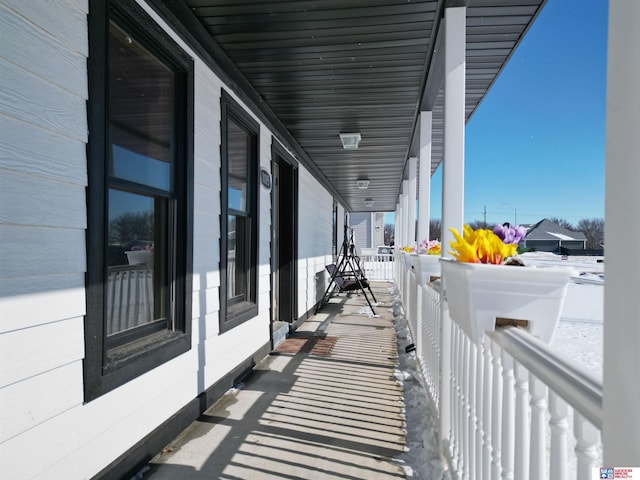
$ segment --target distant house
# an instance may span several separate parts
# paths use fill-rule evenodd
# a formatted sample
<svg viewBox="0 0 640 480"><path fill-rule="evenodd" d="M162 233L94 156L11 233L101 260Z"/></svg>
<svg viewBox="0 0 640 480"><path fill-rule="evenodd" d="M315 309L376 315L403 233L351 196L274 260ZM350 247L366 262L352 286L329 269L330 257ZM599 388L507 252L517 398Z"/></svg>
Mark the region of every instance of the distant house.
<svg viewBox="0 0 640 480"><path fill-rule="evenodd" d="M519 246L540 251L560 252L561 248L570 249L585 249L587 240L584 233L570 230L550 220L545 218L528 229L527 233Z"/></svg>
<svg viewBox="0 0 640 480"><path fill-rule="evenodd" d="M353 231L354 243L357 253L361 256L363 248L372 248L380 245L384 245L384 212L352 212L350 218Z"/></svg>

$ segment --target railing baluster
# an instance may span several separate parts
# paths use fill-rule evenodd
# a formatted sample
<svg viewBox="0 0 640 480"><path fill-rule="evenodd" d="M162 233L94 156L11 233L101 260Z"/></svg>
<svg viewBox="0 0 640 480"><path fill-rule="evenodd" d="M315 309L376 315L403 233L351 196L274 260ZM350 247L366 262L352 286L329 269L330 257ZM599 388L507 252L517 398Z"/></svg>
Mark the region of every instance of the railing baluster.
<svg viewBox="0 0 640 480"><path fill-rule="evenodd" d="M451 371L451 410L452 418L451 422L452 438L452 457L456 471L460 465L461 447L460 443L462 439L461 435L459 418L460 416L459 411L462 405L461 392L459 386L460 377L459 376L459 365L462 352L459 341L459 329L455 323L451 321L452 330L452 334Z"/></svg>
<svg viewBox="0 0 640 480"><path fill-rule="evenodd" d="M463 447L462 452L462 476L463 480L468 480L470 472L470 459L471 453L470 449L471 445L470 438L469 419L471 415L469 392L470 370L470 343L467 339L467 335L459 334L463 352L461 366L461 376L462 408L460 420L462 433L461 438L461 443Z"/></svg>
<svg viewBox="0 0 640 480"><path fill-rule="evenodd" d="M530 439L529 432L529 413L528 390L528 371L520 364L516 362L514 371L515 375L515 391L516 395L515 422L515 461L514 476L519 480L529 480L529 457L530 453L529 446Z"/></svg>
<svg viewBox="0 0 640 480"><path fill-rule="evenodd" d="M493 376L492 409L492 426L491 430L492 450L491 475L491 480L499 480L502 472L501 456L502 432L502 419L503 381L502 372L501 349L497 344L492 343L493 365Z"/></svg>
<svg viewBox="0 0 640 480"><path fill-rule="evenodd" d="M574 411L574 434L577 441L575 449L577 460L577 479L590 478L592 468L598 466L599 462L599 455L597 447L600 442L600 434L599 430L578 413Z"/></svg>
<svg viewBox="0 0 640 480"><path fill-rule="evenodd" d="M546 448L545 421L545 417L547 405L547 389L546 385L530 373L529 390L530 394L531 414L530 464L530 479L535 480L546 478L545 457Z"/></svg>
<svg viewBox="0 0 640 480"><path fill-rule="evenodd" d="M484 427L483 422L484 387L483 383L484 365L484 347L482 343L475 347L476 353L476 371L474 376L476 380L475 391L475 448L474 452L475 462L475 467L474 478L478 480L482 478L483 457L483 431Z"/></svg>
<svg viewBox="0 0 640 480"><path fill-rule="evenodd" d="M467 388L468 392L467 397L468 401L467 412L467 418L466 422L467 426L468 459L467 459L469 475L475 479L476 465L476 432L477 416L475 401L476 403L476 361L477 357L475 344L465 336L465 343L468 354L468 360L466 364L468 368L466 369L468 377L467 382Z"/></svg>
<svg viewBox="0 0 640 480"><path fill-rule="evenodd" d="M503 392L502 415L503 419L502 426L502 469L501 478L504 480L513 480L514 476L514 446L515 428L514 413L515 415L513 358L503 350L502 352L503 380Z"/></svg>
<svg viewBox="0 0 640 480"><path fill-rule="evenodd" d="M487 336L484 336L484 341L483 345L484 357L483 361L484 365L483 384L483 411L482 415L483 419L483 432L482 449L483 453L482 468L482 480L488 480L491 478L491 455L492 449L491 445L492 439L492 421L491 414L493 394L493 378L492 361L491 344Z"/></svg>
<svg viewBox="0 0 640 480"><path fill-rule="evenodd" d="M549 408L551 416L550 420L551 432L550 459L550 473L559 480L567 480L568 474L568 467L567 463L568 449L567 444L568 440L567 435L569 428L568 415L569 417L569 408L566 402L552 391L549 391Z"/></svg>

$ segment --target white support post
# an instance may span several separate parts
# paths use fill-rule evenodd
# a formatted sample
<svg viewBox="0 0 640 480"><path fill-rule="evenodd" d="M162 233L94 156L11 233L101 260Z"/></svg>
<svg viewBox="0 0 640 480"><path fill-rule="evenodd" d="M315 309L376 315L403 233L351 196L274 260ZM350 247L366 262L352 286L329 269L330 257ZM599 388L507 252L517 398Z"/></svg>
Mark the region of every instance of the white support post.
<svg viewBox="0 0 640 480"><path fill-rule="evenodd" d="M407 244L410 246L415 246L416 236L416 210L417 188L417 158L411 157L409 161L408 199L407 233Z"/></svg>
<svg viewBox="0 0 640 480"><path fill-rule="evenodd" d="M444 24L445 28L445 78L444 123L445 133L444 138L442 236L441 241L443 242L442 255L445 256L448 249L449 241L454 239L448 230L449 226L462 230L464 197L464 138L465 116L465 70L466 40L466 7L452 7L445 10ZM450 405L452 393L449 381L451 374L451 337L452 323L447 310L444 306L441 310L441 372L440 423L441 449L448 443L452 419Z"/></svg>
<svg viewBox="0 0 640 480"><path fill-rule="evenodd" d="M401 222L400 219L400 200L398 197L398 200L396 204L396 208L394 218L394 232L393 237L394 241L394 245L400 245L399 236Z"/></svg>
<svg viewBox="0 0 640 480"><path fill-rule="evenodd" d="M614 466L640 466L640 377L636 369L639 363L640 327L638 316L640 309L640 276L636 273L640 262L640 251L635 244L640 235L640 224L637 211L640 201L640 134L640 96L637 90L640 80L640 32L637 26L640 22L640 1L611 0L609 6L606 129L606 170L605 197L606 279L604 307L603 441L604 449L604 464Z"/></svg>
<svg viewBox="0 0 640 480"><path fill-rule="evenodd" d="M408 230L409 214L409 180L403 180L402 189L402 213L403 211L402 220L402 242L401 246L405 246L409 244L410 240L407 235Z"/></svg>
<svg viewBox="0 0 640 480"><path fill-rule="evenodd" d="M442 241L447 248L441 249L445 256L450 242L455 239L448 228L453 227L461 232L464 219L464 178L465 102L466 7L454 7L445 9L445 78L444 101L444 142L442 220Z"/></svg>
<svg viewBox="0 0 640 480"><path fill-rule="evenodd" d="M404 218L405 214L404 207L404 195L405 194L401 193L399 199L399 213L397 221L396 240L396 245L400 246L400 247L404 246Z"/></svg>
<svg viewBox="0 0 640 480"><path fill-rule="evenodd" d="M432 132L432 111L423 111L420 115L420 142L419 173L418 216L417 239L418 243L425 239L429 240L430 204L431 176L431 154Z"/></svg>

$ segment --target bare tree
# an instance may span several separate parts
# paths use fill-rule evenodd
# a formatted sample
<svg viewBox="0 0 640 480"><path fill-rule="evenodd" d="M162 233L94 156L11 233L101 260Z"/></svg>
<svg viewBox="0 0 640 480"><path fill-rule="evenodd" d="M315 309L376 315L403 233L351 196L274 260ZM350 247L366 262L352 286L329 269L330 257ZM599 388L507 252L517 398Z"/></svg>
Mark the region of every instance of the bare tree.
<svg viewBox="0 0 640 480"><path fill-rule="evenodd" d="M572 231L579 231L573 225L568 221L567 220L555 217L552 217L548 220L559 225L562 227Z"/></svg>
<svg viewBox="0 0 640 480"><path fill-rule="evenodd" d="M490 225L485 221L481 220L477 220L469 223L468 224L471 228L475 230L480 229L488 229L493 230L494 225Z"/></svg>
<svg viewBox="0 0 640 480"><path fill-rule="evenodd" d="M393 224L385 224L384 227L384 244L387 245L391 245L394 238L394 232L395 228Z"/></svg>
<svg viewBox="0 0 640 480"><path fill-rule="evenodd" d="M604 219L598 218L594 218L592 219L584 219L579 221L577 227L578 231L584 233L587 239L586 248L589 249L599 249L604 243Z"/></svg>
<svg viewBox="0 0 640 480"><path fill-rule="evenodd" d="M150 210L146 212L128 212L124 213L109 222L109 238L110 242L119 242L123 243L132 240L149 240L153 239L153 214Z"/></svg>
<svg viewBox="0 0 640 480"><path fill-rule="evenodd" d="M430 240L437 240L441 241L441 221L438 219L431 219L429 223L429 234Z"/></svg>

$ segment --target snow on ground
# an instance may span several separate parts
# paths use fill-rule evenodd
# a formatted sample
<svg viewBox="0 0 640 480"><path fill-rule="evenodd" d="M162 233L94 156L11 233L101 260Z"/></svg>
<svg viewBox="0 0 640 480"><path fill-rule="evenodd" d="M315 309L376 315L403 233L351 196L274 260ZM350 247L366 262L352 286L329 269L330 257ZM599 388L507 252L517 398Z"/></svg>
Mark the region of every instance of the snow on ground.
<svg viewBox="0 0 640 480"><path fill-rule="evenodd" d="M394 322L397 338L399 358L395 376L399 384L403 385L403 392L407 448L405 452L399 459L403 464L407 478L413 480L441 480L445 478L444 466L440 458L436 427L438 423L435 408L428 400L427 391L424 385L421 373L419 371L415 352L406 353L405 348L412 343L410 332L402 309L402 305L395 284L391 289L393 306Z"/></svg>
<svg viewBox="0 0 640 480"><path fill-rule="evenodd" d="M570 256L563 260L564 257L547 252L533 252L520 255L526 265L541 267L563 267L574 270L573 281L569 285L560 318L559 324L551 344L553 348L576 361L598 377L602 379L604 299L604 263L598 261L604 257L594 256Z"/></svg>

